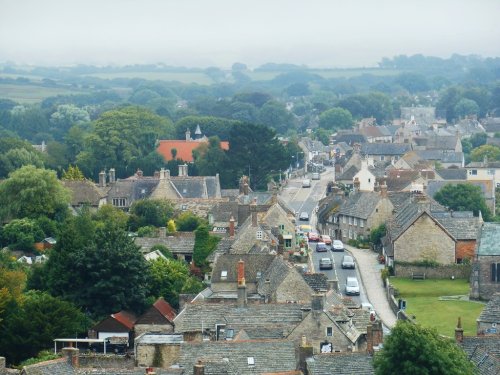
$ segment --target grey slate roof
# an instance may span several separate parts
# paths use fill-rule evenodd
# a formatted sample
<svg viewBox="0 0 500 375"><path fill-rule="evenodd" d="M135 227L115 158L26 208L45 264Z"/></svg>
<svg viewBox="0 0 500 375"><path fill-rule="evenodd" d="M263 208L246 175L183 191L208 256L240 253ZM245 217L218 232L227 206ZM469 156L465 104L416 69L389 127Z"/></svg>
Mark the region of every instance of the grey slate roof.
<svg viewBox="0 0 500 375"><path fill-rule="evenodd" d="M408 144L386 143L366 143L362 145L361 152L366 155L391 155L395 156L402 155L411 150L411 146Z"/></svg>
<svg viewBox="0 0 500 375"><path fill-rule="evenodd" d="M500 358L500 336L464 336L461 345L464 351L470 356L476 348L479 347L485 350L492 355Z"/></svg>
<svg viewBox="0 0 500 375"><path fill-rule="evenodd" d="M141 247L141 251L146 252L150 250L153 246L158 244L165 246L173 253L191 254L193 251L195 240L195 236L193 232L178 232L175 236L159 237L136 237L134 240L135 244Z"/></svg>
<svg viewBox="0 0 500 375"><path fill-rule="evenodd" d="M467 170L463 168L447 168L449 169L444 169L436 170L436 171L439 176L445 180L466 180L467 178Z"/></svg>
<svg viewBox="0 0 500 375"><path fill-rule="evenodd" d="M221 198L218 176L176 176L170 178L176 189L181 194L182 198L205 198L203 199L217 198Z"/></svg>
<svg viewBox="0 0 500 375"><path fill-rule="evenodd" d="M216 324L226 324L227 328L241 329L270 328L277 329L282 328L285 336L302 321L302 308L305 306L301 304L282 304L278 303L268 304L249 304L244 308L240 308L235 304L190 303L180 312L174 320L175 328L176 333L200 331L207 328L214 329Z"/></svg>
<svg viewBox="0 0 500 375"><path fill-rule="evenodd" d="M226 364L218 368L226 372L218 372L217 374L245 375L248 374L259 374L277 372L291 371L296 369L296 362L294 344L292 341L271 340L257 340L255 341L213 341L198 343L186 343L181 345L180 358L180 364L185 370L185 374L192 374L194 365L200 360L206 364L205 373L217 373L207 368L213 362L222 364ZM249 365L249 358L253 358L255 364Z"/></svg>
<svg viewBox="0 0 500 375"><path fill-rule="evenodd" d="M458 211L456 212L431 212L432 216L457 240L475 240L477 239L481 222L478 217L473 217L473 213L470 211Z"/></svg>
<svg viewBox="0 0 500 375"><path fill-rule="evenodd" d="M492 295L490 300L482 311L477 321L496 323L500 323L500 293L498 292ZM499 352L500 355L500 348L498 348Z"/></svg>
<svg viewBox="0 0 500 375"><path fill-rule="evenodd" d="M455 135L448 136L442 135L431 134L426 137L416 137L412 139L417 145L426 147L426 150L455 150L457 143L458 137Z"/></svg>
<svg viewBox="0 0 500 375"><path fill-rule="evenodd" d="M275 259L275 255L265 254L220 254L217 258L213 267L212 276L212 282L237 282L237 266L239 261L242 260L245 262L245 279L247 283L255 283L259 281L258 276L258 272L260 272L261 279ZM226 280L221 280L221 271L227 271L227 276Z"/></svg>
<svg viewBox="0 0 500 375"><path fill-rule="evenodd" d="M447 185L464 184L464 183L474 185L480 187L484 198L487 199L492 199L494 194L488 186L488 184L482 181L472 181L454 180L450 180L442 181L436 180L434 181L428 181L427 194L433 197L442 188Z"/></svg>
<svg viewBox="0 0 500 375"><path fill-rule="evenodd" d="M160 179L148 178L143 178L141 179L127 179L123 180L119 179L112 185L108 193L107 199L108 203L112 203L113 198L127 198L129 207L133 201L149 197L158 184Z"/></svg>
<svg viewBox="0 0 500 375"><path fill-rule="evenodd" d="M271 263L264 272L262 272L260 280L258 280L258 293L262 295L268 295L274 293L284 280L288 274L288 273L292 271L292 266L285 261L283 259L281 256L275 256ZM269 280L269 284L266 283L266 280Z"/></svg>
<svg viewBox="0 0 500 375"><path fill-rule="evenodd" d="M496 223L483 223L479 239L479 244L477 247L477 255L480 256L496 255L500 255L500 248L498 245L500 242L500 224Z"/></svg>
<svg viewBox="0 0 500 375"><path fill-rule="evenodd" d="M329 375L333 374L338 375L369 375L376 374L373 365L373 358L367 354L361 353L333 353L331 354L326 354L316 355L306 361L308 370L310 375Z"/></svg>
<svg viewBox="0 0 500 375"><path fill-rule="evenodd" d="M359 171L359 169L355 166L353 165L346 170L339 176L336 177L336 180L339 181L347 180L352 181L354 177Z"/></svg>
<svg viewBox="0 0 500 375"><path fill-rule="evenodd" d="M415 151L418 156L424 160L428 160L439 161L445 163L460 163L464 160L464 156L463 152L457 152L442 150L419 150Z"/></svg>
<svg viewBox="0 0 500 375"><path fill-rule="evenodd" d="M358 143L363 144L367 142L366 137L361 134L357 133L341 133L339 134L338 134L334 137L335 143L339 143L344 142L349 145L351 146L356 143Z"/></svg>
<svg viewBox="0 0 500 375"><path fill-rule="evenodd" d="M108 188L98 188L92 181L86 180L81 181L67 180L61 180L63 186L70 190L71 194L71 206L78 206L84 204L88 204L97 207L101 199L105 197L107 192Z"/></svg>
<svg viewBox="0 0 500 375"><path fill-rule="evenodd" d="M225 226L229 226L229 221L232 216L235 221L235 225L237 225L238 215L238 203L234 201L230 202L219 202L210 209L209 213L213 218L214 224L220 223L221 224L225 224Z"/></svg>
<svg viewBox="0 0 500 375"><path fill-rule="evenodd" d="M321 291L328 290L328 278L325 274L321 273L303 273L302 275L307 284L315 291Z"/></svg>
<svg viewBox="0 0 500 375"><path fill-rule="evenodd" d="M479 375L496 375L500 374L500 360L498 357L490 355L486 350L480 347L476 347L473 352L469 356L469 360L475 364Z"/></svg>
<svg viewBox="0 0 500 375"><path fill-rule="evenodd" d="M179 344L183 342L183 336L179 335L162 333L145 333L135 338L135 344L144 344L148 345L163 344Z"/></svg>
<svg viewBox="0 0 500 375"><path fill-rule="evenodd" d="M365 219L367 219L373 211L381 198L380 193L374 192L356 192L347 199L338 212L341 216L342 215L350 216Z"/></svg>

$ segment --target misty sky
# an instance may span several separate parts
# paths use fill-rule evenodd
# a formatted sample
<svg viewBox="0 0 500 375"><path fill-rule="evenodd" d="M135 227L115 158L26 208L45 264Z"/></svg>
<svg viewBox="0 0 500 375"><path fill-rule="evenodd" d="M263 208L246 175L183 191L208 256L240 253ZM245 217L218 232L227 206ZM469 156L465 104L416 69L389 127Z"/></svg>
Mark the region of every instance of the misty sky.
<svg viewBox="0 0 500 375"><path fill-rule="evenodd" d="M452 53L500 56L500 0L139 0L0 0L0 62L11 61L20 63L56 65L79 64L108 64L163 63L170 65L230 67L233 62L243 62L252 67L268 62L304 64L314 67L374 66L383 56L420 53L448 58Z"/></svg>

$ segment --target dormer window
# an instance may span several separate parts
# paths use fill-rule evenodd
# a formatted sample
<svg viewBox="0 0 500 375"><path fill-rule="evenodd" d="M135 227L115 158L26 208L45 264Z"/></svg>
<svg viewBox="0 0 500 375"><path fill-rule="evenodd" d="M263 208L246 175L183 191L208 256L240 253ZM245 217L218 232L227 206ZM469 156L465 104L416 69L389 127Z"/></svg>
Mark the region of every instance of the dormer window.
<svg viewBox="0 0 500 375"><path fill-rule="evenodd" d="M253 366L255 365L255 361L254 357L247 357L247 360L248 366Z"/></svg>
<svg viewBox="0 0 500 375"><path fill-rule="evenodd" d="M227 270L223 270L222 272L221 270L221 280L227 280Z"/></svg>

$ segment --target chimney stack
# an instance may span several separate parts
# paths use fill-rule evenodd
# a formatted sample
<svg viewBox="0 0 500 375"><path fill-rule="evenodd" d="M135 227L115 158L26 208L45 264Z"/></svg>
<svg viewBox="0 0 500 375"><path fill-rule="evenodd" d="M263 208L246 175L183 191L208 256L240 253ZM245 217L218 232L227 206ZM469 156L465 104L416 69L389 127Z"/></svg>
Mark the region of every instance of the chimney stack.
<svg viewBox="0 0 500 375"><path fill-rule="evenodd" d="M270 280L268 279L266 279L265 282L265 303L272 303L272 297L270 284Z"/></svg>
<svg viewBox="0 0 500 375"><path fill-rule="evenodd" d="M74 368L78 368L79 366L79 349L77 348L70 347L66 347L62 349L63 356L67 359L68 364L69 364Z"/></svg>
<svg viewBox="0 0 500 375"><path fill-rule="evenodd" d="M322 293L313 293L312 296L311 303L311 307L313 315L316 319L320 319L319 318L323 312L324 306L324 294Z"/></svg>
<svg viewBox="0 0 500 375"><path fill-rule="evenodd" d="M159 230L159 237L162 238L166 238L167 228L165 227L160 227Z"/></svg>
<svg viewBox="0 0 500 375"><path fill-rule="evenodd" d="M246 196L248 196L249 192L249 185L247 181L244 181L243 186L243 194Z"/></svg>
<svg viewBox="0 0 500 375"><path fill-rule="evenodd" d="M255 197L250 205L250 210L252 223L252 227L256 227L258 226L257 211L257 201Z"/></svg>
<svg viewBox="0 0 500 375"><path fill-rule="evenodd" d="M230 238L233 238L235 234L235 220L233 216L232 215L229 221L229 234Z"/></svg>
<svg viewBox="0 0 500 375"><path fill-rule="evenodd" d="M186 130L185 137L186 135L186 141L191 141L191 138L190 133L191 135L189 128Z"/></svg>
<svg viewBox="0 0 500 375"><path fill-rule="evenodd" d="M179 177L187 177L188 175L188 166L185 164L178 166L179 170Z"/></svg>
<svg viewBox="0 0 500 375"><path fill-rule="evenodd" d="M99 174L99 187L106 187L106 175L105 171L101 171Z"/></svg>
<svg viewBox="0 0 500 375"><path fill-rule="evenodd" d="M354 180L353 184L354 188L354 193L359 192L360 188L360 182L358 177L355 177Z"/></svg>
<svg viewBox="0 0 500 375"><path fill-rule="evenodd" d="M309 358L313 357L313 347L309 344L307 342L306 337L304 334L302 337L301 343L299 347L299 363L298 368L303 372L301 373L307 374L307 367L306 362L307 358Z"/></svg>
<svg viewBox="0 0 500 375"><path fill-rule="evenodd" d="M237 280L237 296L238 308L242 308L246 307L247 303L247 294L246 290L245 273L244 262L245 261L241 260L238 262L237 275L238 279Z"/></svg>
<svg viewBox="0 0 500 375"><path fill-rule="evenodd" d="M380 186L380 194L382 198L387 198L387 186L385 182L381 185Z"/></svg>
<svg viewBox="0 0 500 375"><path fill-rule="evenodd" d="M116 182L115 171L114 167L113 169L112 167L109 171L109 182L112 183Z"/></svg>
<svg viewBox="0 0 500 375"><path fill-rule="evenodd" d="M329 290L339 291L338 290L338 280L336 279L329 279L328 281L327 279L328 289Z"/></svg>
<svg viewBox="0 0 500 375"><path fill-rule="evenodd" d="M455 329L455 340L457 344L462 343L463 341L463 329L461 323L461 317L458 318L457 326Z"/></svg>
<svg viewBox="0 0 500 375"><path fill-rule="evenodd" d="M367 351L369 354L373 354L376 348L383 342L383 333L382 324L380 320L376 320L372 322L367 326L367 333L366 337L367 343Z"/></svg>
<svg viewBox="0 0 500 375"><path fill-rule="evenodd" d="M136 175L138 178L142 178L143 176L143 171L139 169L137 169L136 174Z"/></svg>
<svg viewBox="0 0 500 375"><path fill-rule="evenodd" d="M201 360L198 360L198 363L194 365L193 371L193 375L204 375L205 373L205 366L202 364Z"/></svg>

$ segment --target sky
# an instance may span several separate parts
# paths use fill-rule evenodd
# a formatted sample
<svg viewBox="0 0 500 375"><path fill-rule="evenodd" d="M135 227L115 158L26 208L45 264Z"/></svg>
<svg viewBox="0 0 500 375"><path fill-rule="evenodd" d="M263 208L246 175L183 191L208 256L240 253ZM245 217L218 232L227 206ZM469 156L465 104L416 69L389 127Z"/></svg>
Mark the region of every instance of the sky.
<svg viewBox="0 0 500 375"><path fill-rule="evenodd" d="M101 65L156 64L196 67L229 67L235 62L242 62L252 68L267 62L305 64L311 67L350 67L373 66L384 57L419 54L448 57L453 53L500 57L500 0L52 0L0 0L0 62L12 61L19 64L52 65L94 64Z"/></svg>

